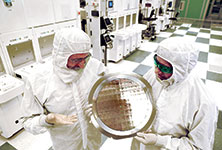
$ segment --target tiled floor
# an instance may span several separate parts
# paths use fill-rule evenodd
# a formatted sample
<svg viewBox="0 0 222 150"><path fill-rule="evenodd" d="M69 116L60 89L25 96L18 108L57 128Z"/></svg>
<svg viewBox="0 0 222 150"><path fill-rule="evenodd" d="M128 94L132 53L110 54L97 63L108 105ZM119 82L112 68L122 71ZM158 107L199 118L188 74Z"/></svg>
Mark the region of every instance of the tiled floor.
<svg viewBox="0 0 222 150"><path fill-rule="evenodd" d="M215 99L219 109L222 110L222 102L221 98L222 84L222 27L217 27L208 25L206 26L212 28L202 28L202 25L195 23L191 24L185 23L177 23L176 29L169 29L157 35L157 39L153 41L144 40L140 48L124 59L117 63L113 63L109 62L108 65L110 72L134 72L143 75L153 66L153 52L161 41L169 37L176 36L183 36L188 38L196 42L200 48L200 52L196 69L199 73L200 76L211 92ZM0 150L16 150L14 149L23 150L47 150L51 149L51 142L48 133L43 134L34 136L23 130L17 134L9 139L0 138ZM130 139L123 140L117 141L103 137L104 144L103 145L102 150L107 150L111 149L120 150L129 150L129 145ZM221 110L218 119L218 126L215 139L214 150L218 150L222 149L222 115ZM114 146L118 144L118 148Z"/></svg>

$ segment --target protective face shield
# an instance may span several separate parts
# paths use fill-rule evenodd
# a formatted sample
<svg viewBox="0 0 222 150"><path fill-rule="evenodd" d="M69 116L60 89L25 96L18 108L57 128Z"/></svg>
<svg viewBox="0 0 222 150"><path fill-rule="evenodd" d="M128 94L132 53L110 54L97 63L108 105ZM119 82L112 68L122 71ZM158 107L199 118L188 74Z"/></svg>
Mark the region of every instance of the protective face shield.
<svg viewBox="0 0 222 150"><path fill-rule="evenodd" d="M90 56L90 53L82 53L78 54L74 54L70 56L69 57L67 61L67 65L66 63L67 68L72 69L77 71L84 68L88 61Z"/></svg>

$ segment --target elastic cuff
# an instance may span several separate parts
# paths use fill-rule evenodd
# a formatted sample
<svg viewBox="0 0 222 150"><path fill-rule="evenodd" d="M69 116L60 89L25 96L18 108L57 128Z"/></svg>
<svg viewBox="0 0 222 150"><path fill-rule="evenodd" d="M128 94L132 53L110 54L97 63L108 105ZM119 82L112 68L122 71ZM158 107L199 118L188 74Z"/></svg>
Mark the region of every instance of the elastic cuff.
<svg viewBox="0 0 222 150"><path fill-rule="evenodd" d="M46 122L46 117L48 116L44 115L41 115L39 119L39 121L40 125L46 127L50 127L54 125L52 124L50 124Z"/></svg>

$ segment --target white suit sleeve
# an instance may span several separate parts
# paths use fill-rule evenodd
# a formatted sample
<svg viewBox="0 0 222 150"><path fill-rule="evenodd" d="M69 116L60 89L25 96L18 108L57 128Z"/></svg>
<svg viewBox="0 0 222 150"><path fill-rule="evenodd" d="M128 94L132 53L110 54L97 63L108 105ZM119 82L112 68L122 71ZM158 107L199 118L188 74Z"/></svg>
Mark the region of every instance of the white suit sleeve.
<svg viewBox="0 0 222 150"><path fill-rule="evenodd" d="M108 67L107 67L102 63L97 60L94 60L97 62L98 66L97 74L100 76L102 76L109 73Z"/></svg>
<svg viewBox="0 0 222 150"><path fill-rule="evenodd" d="M101 63L99 67L99 74L104 74L102 73L107 74L109 73L108 67L105 67L103 63Z"/></svg>
<svg viewBox="0 0 222 150"><path fill-rule="evenodd" d="M196 150L200 149L207 150L211 150L213 149L214 135L216 128L217 118L218 112L216 106L212 104L202 104L197 112L194 114L193 123L191 124L189 129L187 129L188 133L187 136L182 137L180 138L176 138L169 135L158 135L157 141L155 145L158 146L163 147L167 149L173 150L182 149Z"/></svg>
<svg viewBox="0 0 222 150"><path fill-rule="evenodd" d="M23 111L23 126L27 131L32 133L33 134L37 134L42 133L46 131L46 127L50 127L51 125L45 122L46 115L43 114L43 110L42 106L35 101L31 85L27 80L26 85L24 90L24 94L21 106Z"/></svg>

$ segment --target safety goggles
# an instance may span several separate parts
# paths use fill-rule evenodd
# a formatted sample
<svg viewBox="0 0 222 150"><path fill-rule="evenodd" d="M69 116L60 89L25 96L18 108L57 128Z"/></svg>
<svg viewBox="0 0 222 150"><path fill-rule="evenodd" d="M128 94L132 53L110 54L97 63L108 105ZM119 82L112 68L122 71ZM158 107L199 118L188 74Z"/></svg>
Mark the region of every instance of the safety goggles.
<svg viewBox="0 0 222 150"><path fill-rule="evenodd" d="M73 54L78 58L74 58L72 59L71 57L70 61L73 63L77 63L82 61L86 59L90 56L90 53L86 53L88 54Z"/></svg>
<svg viewBox="0 0 222 150"><path fill-rule="evenodd" d="M159 68L161 72L165 73L169 73L169 74L173 72L173 68L172 67L168 67L159 63L156 57L157 57L157 54L155 54L154 57L154 64Z"/></svg>
<svg viewBox="0 0 222 150"><path fill-rule="evenodd" d="M90 56L91 56L90 53L83 53L79 54L75 54L71 55L68 59L67 66L67 68L76 70L83 69L85 66Z"/></svg>

